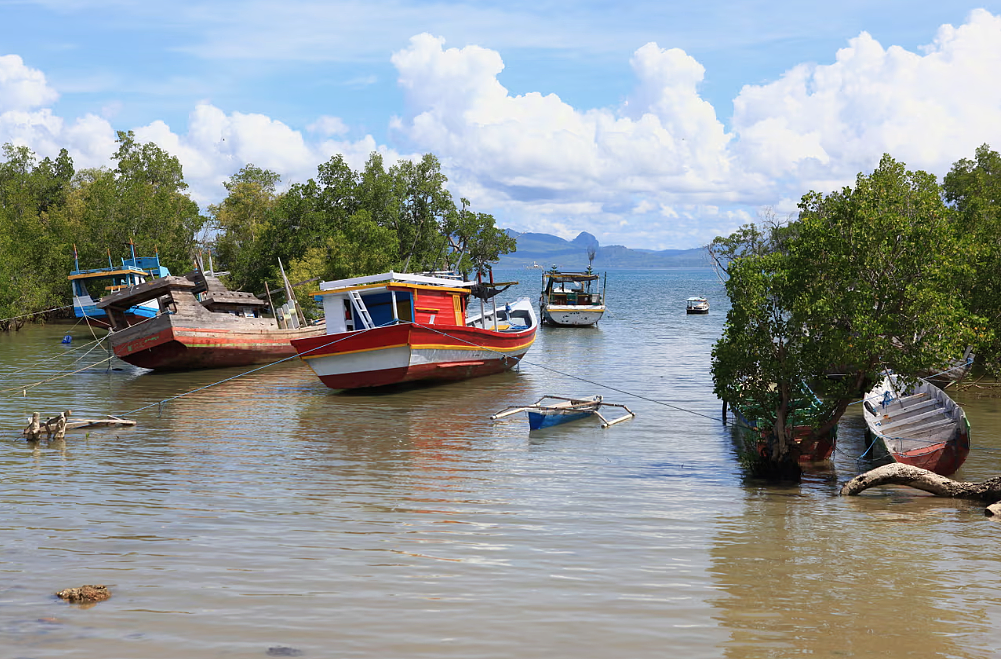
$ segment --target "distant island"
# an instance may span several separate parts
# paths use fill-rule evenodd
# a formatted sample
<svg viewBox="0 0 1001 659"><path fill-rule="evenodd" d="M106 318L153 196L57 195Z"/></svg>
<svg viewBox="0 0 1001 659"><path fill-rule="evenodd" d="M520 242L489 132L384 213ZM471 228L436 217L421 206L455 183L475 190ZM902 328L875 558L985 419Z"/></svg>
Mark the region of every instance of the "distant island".
<svg viewBox="0 0 1001 659"><path fill-rule="evenodd" d="M529 267L537 265L547 269L554 265L563 270L574 270L585 269L588 264L588 247L594 247L596 253L593 265L595 269L642 268L710 267L705 248L663 250L659 251L627 248L620 245L601 246L596 237L584 231L571 241L548 234L536 233L520 233L506 229L507 234L517 239L517 251L502 256L496 267Z"/></svg>

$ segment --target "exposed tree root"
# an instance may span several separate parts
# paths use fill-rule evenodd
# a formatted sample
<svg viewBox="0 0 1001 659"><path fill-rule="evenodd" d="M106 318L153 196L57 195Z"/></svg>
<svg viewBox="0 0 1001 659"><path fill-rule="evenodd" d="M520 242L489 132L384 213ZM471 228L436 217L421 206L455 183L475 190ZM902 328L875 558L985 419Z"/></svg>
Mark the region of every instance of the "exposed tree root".
<svg viewBox="0 0 1001 659"><path fill-rule="evenodd" d="M984 514L991 517L1001 515L1001 477L995 477L979 483L960 482L917 467L896 463L875 468L852 479L843 486L840 492L841 496L852 496L857 495L867 489L883 485L903 485L922 490L941 497L980 501L989 504Z"/></svg>

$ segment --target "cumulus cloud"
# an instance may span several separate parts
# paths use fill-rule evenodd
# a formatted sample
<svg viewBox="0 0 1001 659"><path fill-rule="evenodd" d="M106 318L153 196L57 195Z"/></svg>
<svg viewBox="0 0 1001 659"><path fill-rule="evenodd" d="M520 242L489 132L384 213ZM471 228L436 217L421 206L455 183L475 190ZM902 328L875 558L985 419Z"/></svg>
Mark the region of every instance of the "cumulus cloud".
<svg viewBox="0 0 1001 659"><path fill-rule="evenodd" d="M734 150L743 168L773 182L782 180L786 194L813 188L827 190L839 184L850 184L858 172L871 170L882 153L889 153L909 166L944 174L957 159L971 156L978 145L987 142L1001 147L1001 87L996 84L997 71L1001 68L1001 18L977 9L961 27L943 25L932 43L915 54L895 45L885 48L864 31L836 54L834 63L825 65L800 64L769 84L744 87L734 102L733 128L740 138Z"/></svg>
<svg viewBox="0 0 1001 659"><path fill-rule="evenodd" d="M679 49L662 49L652 42L637 50L631 62L638 81L634 92L620 109L575 109L554 94L531 93L514 97L497 79L504 65L498 52L476 46L445 49L443 39L424 34L413 37L408 47L393 55L410 114L393 122L396 130L419 147L439 154L462 184L474 179L476 184L468 191L476 204L513 211L517 208L535 224L556 223L570 216L573 222L601 235L600 222L617 221L634 207L636 195L664 201L679 197L698 199L727 196L731 169L727 146L731 139L709 103L699 97L697 87L704 77L704 67Z"/></svg>
<svg viewBox="0 0 1001 659"><path fill-rule="evenodd" d="M885 47L865 32L853 38L825 64L798 63L770 83L745 86L734 100L734 114L727 128L698 90L708 74L702 64L682 50L651 43L638 47L629 60L635 83L624 101L615 107L577 108L551 92L512 93L500 82L505 66L500 52L475 45L446 48L444 38L420 33L391 57L406 102L397 117L386 117L391 133L409 154L404 156L368 136L350 140L351 127L336 116L318 116L302 131L266 115L224 111L206 101L197 105L179 130L159 120L133 129L141 141L154 141L181 160L193 197L202 204L218 201L225 192L220 184L248 162L276 171L287 184L315 176L317 165L340 152L353 167L361 168L373 150L385 154L387 164L413 153L432 152L440 158L454 193L470 199L475 209L495 214L501 226L571 236L586 229L604 242L658 248L699 245L756 217L758 207L769 206L781 215L795 212L796 200L809 189L827 191L851 182L857 173L871 170L885 151L912 167L943 175L957 159L970 156L984 141L1001 149L1001 88L994 79L1001 66L1001 18L979 9L961 26L942 25L929 45L914 52L895 46ZM31 68L15 55L0 57L0 141L28 145L43 157L68 147L78 167L109 165L116 135L107 119L93 115L64 120L50 109L58 96L40 71ZM107 116L114 115L115 99L107 100Z"/></svg>
<svg viewBox="0 0 1001 659"><path fill-rule="evenodd" d="M0 113L5 113L11 111L28 111L53 102L58 98L58 94L48 85L42 72L25 65L21 57L14 55L0 56L0 89L4 90L0 98Z"/></svg>
<svg viewBox="0 0 1001 659"><path fill-rule="evenodd" d="M361 169L373 151L380 151L391 163L400 156L378 143L370 136L354 141L322 140L318 142L307 140L302 133L281 122L261 114L227 113L211 104L201 103L190 114L186 134L175 133L165 123L158 121L135 130L136 138L143 142L154 142L179 159L184 169L185 179L191 187L192 197L203 204L217 201L223 192L222 183L248 163L279 173L286 184L305 181L316 175L317 166L340 153L353 168ZM314 126L328 138L332 132L342 132L343 122L335 117L322 117Z"/></svg>

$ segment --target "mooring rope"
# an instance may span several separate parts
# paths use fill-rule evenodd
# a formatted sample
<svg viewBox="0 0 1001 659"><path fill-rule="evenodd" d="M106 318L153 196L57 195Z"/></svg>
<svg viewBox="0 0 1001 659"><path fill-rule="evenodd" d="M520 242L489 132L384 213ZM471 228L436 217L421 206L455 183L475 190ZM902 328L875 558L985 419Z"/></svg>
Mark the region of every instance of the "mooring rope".
<svg viewBox="0 0 1001 659"><path fill-rule="evenodd" d="M155 407L161 408L166 403L216 386L260 371L285 362L295 359L338 343L376 328L374 327L364 329L352 334L305 351L261 366L250 370L188 391L132 410L114 415L119 417L123 417Z"/></svg>
<svg viewBox="0 0 1001 659"><path fill-rule="evenodd" d="M72 304L66 305L60 307L52 308L40 311L32 312L9 318L0 319L0 323L14 321L23 318L29 318L38 315L69 308L73 306Z"/></svg>

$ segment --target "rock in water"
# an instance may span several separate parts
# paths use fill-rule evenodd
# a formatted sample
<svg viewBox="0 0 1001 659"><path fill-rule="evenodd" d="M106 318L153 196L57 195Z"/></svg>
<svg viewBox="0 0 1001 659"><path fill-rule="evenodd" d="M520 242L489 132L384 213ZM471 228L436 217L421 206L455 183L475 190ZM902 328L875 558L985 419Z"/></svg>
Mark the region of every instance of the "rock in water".
<svg viewBox="0 0 1001 659"><path fill-rule="evenodd" d="M71 603L96 603L110 598L111 594L108 588L103 585L85 585L80 587L65 589L56 593L56 596Z"/></svg>

